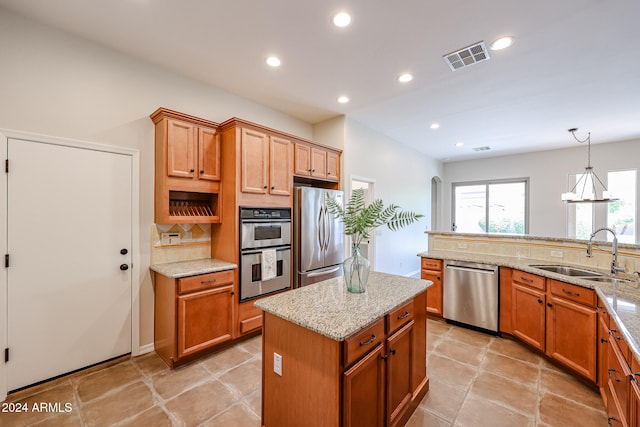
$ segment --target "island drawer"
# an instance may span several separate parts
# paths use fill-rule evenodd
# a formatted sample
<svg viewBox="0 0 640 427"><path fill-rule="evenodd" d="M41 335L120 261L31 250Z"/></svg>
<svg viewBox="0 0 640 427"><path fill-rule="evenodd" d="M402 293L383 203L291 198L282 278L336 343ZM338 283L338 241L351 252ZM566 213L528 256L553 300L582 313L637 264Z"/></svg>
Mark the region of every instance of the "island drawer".
<svg viewBox="0 0 640 427"><path fill-rule="evenodd" d="M182 294L215 287L231 283L234 281L234 270L227 270L225 271L217 272L177 279L178 285L177 289L179 294Z"/></svg>
<svg viewBox="0 0 640 427"><path fill-rule="evenodd" d="M551 279L549 279L550 290L552 294L559 296L563 298L587 305L591 307L595 307L596 300L596 296L594 291L590 289L579 286L558 281Z"/></svg>
<svg viewBox="0 0 640 427"><path fill-rule="evenodd" d="M414 318L415 313L413 299L407 303L393 311L387 316L388 320L388 326L387 333L390 334Z"/></svg>
<svg viewBox="0 0 640 427"><path fill-rule="evenodd" d="M345 366L348 366L373 349L380 343L384 341L385 337L385 325L384 318L381 319L346 339L344 345L344 362Z"/></svg>
<svg viewBox="0 0 640 427"><path fill-rule="evenodd" d="M545 279L544 277L529 273L518 270L513 270L512 277L513 282L515 282L534 288L544 291L545 289Z"/></svg>

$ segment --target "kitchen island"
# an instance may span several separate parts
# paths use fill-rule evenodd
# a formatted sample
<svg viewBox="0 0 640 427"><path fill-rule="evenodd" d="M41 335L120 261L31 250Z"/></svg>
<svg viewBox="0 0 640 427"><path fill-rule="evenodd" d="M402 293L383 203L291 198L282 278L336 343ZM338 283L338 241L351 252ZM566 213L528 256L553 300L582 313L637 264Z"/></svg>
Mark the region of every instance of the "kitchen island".
<svg viewBox="0 0 640 427"><path fill-rule="evenodd" d="M429 383L426 372L426 290L432 282L371 271L366 292L361 294L348 293L342 277L331 279L292 291L261 299L254 304L264 311L263 340L262 425L266 427L311 426L390 426L403 425L428 391Z"/></svg>

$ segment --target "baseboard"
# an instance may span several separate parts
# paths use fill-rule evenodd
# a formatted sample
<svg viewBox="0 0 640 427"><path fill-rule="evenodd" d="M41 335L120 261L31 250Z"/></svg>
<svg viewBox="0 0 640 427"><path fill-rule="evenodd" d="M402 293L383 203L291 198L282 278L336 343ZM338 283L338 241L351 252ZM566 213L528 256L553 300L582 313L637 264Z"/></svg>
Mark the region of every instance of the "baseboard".
<svg viewBox="0 0 640 427"><path fill-rule="evenodd" d="M419 269L408 273L403 276L407 277L416 278L420 278L421 272L421 270Z"/></svg>
<svg viewBox="0 0 640 427"><path fill-rule="evenodd" d="M150 343L139 347L139 355L140 355L152 352L155 350L154 345L154 343Z"/></svg>

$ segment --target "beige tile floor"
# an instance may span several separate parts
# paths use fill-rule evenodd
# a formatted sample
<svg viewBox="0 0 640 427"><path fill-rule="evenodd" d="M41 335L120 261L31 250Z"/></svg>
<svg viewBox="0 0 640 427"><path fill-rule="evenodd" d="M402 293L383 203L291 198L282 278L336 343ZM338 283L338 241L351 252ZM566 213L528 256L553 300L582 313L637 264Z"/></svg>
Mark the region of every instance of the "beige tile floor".
<svg viewBox="0 0 640 427"><path fill-rule="evenodd" d="M25 413L0 413L0 426L191 426L258 427L260 423L261 337L256 337L171 372L154 353L126 360L98 371L61 378L47 385L10 395L6 403L26 404L30 411ZM606 426L607 422L602 403L598 394L513 341L497 338L438 322L428 321L428 370L431 389L410 420L407 426L517 426ZM70 404L70 412L32 412L33 404L50 403Z"/></svg>

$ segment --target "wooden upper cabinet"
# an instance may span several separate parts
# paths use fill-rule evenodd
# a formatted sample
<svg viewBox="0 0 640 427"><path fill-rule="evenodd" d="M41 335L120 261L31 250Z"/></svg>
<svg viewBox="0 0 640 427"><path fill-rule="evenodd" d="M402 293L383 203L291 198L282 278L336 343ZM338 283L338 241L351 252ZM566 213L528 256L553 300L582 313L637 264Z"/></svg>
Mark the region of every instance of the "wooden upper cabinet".
<svg viewBox="0 0 640 427"><path fill-rule="evenodd" d="M292 179L290 171L292 167L291 162L291 141L283 138L272 136L270 140L269 184L269 193L275 195L289 196Z"/></svg>
<svg viewBox="0 0 640 427"><path fill-rule="evenodd" d="M218 181L221 179L221 170L220 166L221 162L220 155L220 138L218 133L216 130L204 128L198 128L198 168L197 170L199 179Z"/></svg>
<svg viewBox="0 0 640 427"><path fill-rule="evenodd" d="M241 132L241 191L243 192L264 194L267 193L268 186L269 142L269 138L267 134L250 129L243 128Z"/></svg>
<svg viewBox="0 0 640 427"><path fill-rule="evenodd" d="M283 196L289 196L292 183L291 170L291 141L286 139L249 129L242 129L241 146L241 191L247 193L267 194Z"/></svg>
<svg viewBox="0 0 640 427"><path fill-rule="evenodd" d="M163 108L159 108L150 116L155 126L155 209L154 222L161 224L202 223L221 223L221 183L220 136L218 132L218 123L213 122Z"/></svg>
<svg viewBox="0 0 640 427"><path fill-rule="evenodd" d="M308 177L313 179L338 182L340 177L340 156L339 152L320 146L314 146L309 143L296 143L294 147L294 175L302 177Z"/></svg>
<svg viewBox="0 0 640 427"><path fill-rule="evenodd" d="M183 178L191 178L195 177L195 168L197 129L194 125L180 121L169 119L167 122L167 176Z"/></svg>

